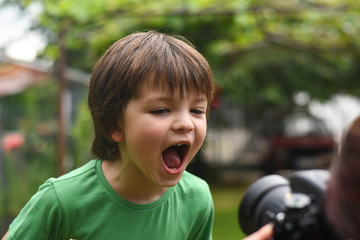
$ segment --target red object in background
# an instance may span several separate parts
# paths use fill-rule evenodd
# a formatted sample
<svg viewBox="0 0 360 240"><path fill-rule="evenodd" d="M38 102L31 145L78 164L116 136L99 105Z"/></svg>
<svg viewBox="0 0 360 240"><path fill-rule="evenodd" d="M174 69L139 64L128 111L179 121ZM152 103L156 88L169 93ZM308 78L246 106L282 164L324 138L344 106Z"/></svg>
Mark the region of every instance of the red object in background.
<svg viewBox="0 0 360 240"><path fill-rule="evenodd" d="M211 103L211 108L214 109L220 109L221 105L221 102L220 97L222 94L222 89L218 86L216 84L215 89L215 91L213 101Z"/></svg>
<svg viewBox="0 0 360 240"><path fill-rule="evenodd" d="M2 141L2 149L6 152L10 152L15 149L19 148L24 145L25 141L25 139L23 135L19 133L13 133L5 136Z"/></svg>
<svg viewBox="0 0 360 240"><path fill-rule="evenodd" d="M268 175L279 170L298 170L318 168L327 170L330 166L333 158L333 155L337 148L337 143L323 121L313 115L306 109L299 108L297 109L292 109L276 112L263 122L266 129L265 139L267 140L267 148L264 155L263 167Z"/></svg>
<svg viewBox="0 0 360 240"><path fill-rule="evenodd" d="M328 137L324 136L313 136L293 137L275 136L270 139L270 147L273 148L277 149L281 148L296 149L320 149L327 150L331 151L335 149L337 145L336 141L331 137L329 135Z"/></svg>

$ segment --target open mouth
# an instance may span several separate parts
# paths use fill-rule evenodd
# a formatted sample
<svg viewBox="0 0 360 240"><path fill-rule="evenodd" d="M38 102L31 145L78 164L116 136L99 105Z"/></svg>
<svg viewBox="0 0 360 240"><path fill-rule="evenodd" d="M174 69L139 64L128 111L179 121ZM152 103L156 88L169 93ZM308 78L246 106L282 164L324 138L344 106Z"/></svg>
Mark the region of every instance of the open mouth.
<svg viewBox="0 0 360 240"><path fill-rule="evenodd" d="M181 165L188 151L189 145L187 144L176 144L166 149L162 154L163 161L168 169L178 169Z"/></svg>

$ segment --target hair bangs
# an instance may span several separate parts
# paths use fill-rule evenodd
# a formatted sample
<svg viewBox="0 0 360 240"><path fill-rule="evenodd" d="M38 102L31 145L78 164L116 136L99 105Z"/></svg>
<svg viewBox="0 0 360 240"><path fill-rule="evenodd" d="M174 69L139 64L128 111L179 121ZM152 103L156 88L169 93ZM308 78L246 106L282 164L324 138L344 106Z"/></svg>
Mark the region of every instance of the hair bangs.
<svg viewBox="0 0 360 240"><path fill-rule="evenodd" d="M214 86L212 73L210 67L205 59L192 47L177 39L169 39L156 53L155 60L151 67L152 71L147 81L150 88L160 88L165 91L166 89L173 95L177 94L181 97L194 94L197 95L203 95L207 98L208 102L211 102L213 98Z"/></svg>

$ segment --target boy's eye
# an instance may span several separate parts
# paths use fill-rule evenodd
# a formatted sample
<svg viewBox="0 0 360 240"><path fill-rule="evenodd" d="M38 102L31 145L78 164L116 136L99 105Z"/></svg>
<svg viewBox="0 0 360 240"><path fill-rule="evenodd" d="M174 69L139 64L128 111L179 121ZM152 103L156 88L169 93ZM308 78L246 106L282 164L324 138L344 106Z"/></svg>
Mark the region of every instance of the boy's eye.
<svg viewBox="0 0 360 240"><path fill-rule="evenodd" d="M206 112L202 109L191 109L190 112L191 112L198 115L204 114Z"/></svg>
<svg viewBox="0 0 360 240"><path fill-rule="evenodd" d="M150 111L151 114L159 115L162 114L170 112L168 111L170 110L163 108L159 108L161 109L155 109Z"/></svg>

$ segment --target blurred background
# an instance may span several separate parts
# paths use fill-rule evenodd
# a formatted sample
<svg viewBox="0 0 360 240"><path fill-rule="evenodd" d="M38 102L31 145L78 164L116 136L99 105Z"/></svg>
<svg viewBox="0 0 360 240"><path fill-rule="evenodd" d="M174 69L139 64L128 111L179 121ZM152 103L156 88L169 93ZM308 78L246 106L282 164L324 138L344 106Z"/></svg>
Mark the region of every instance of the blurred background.
<svg viewBox="0 0 360 240"><path fill-rule="evenodd" d="M215 207L214 239L241 239L243 235L238 225L237 218L238 205L244 192L251 182L264 175L274 173L287 175L294 171L313 168L328 169L342 133L347 126L360 112L360 87L358 77L360 73L360 2L356 0L162 0L155 1L139 0L0 0L0 224L0 235L4 234L10 222L43 182L49 177L58 176L84 164L92 158L89 151L93 133L91 120L87 106L87 88L92 68L96 61L113 42L130 33L152 29L172 35L181 35L189 39L208 60L213 70L217 86L217 93L209 119L208 134L204 145L188 170L207 180L213 192Z"/></svg>

